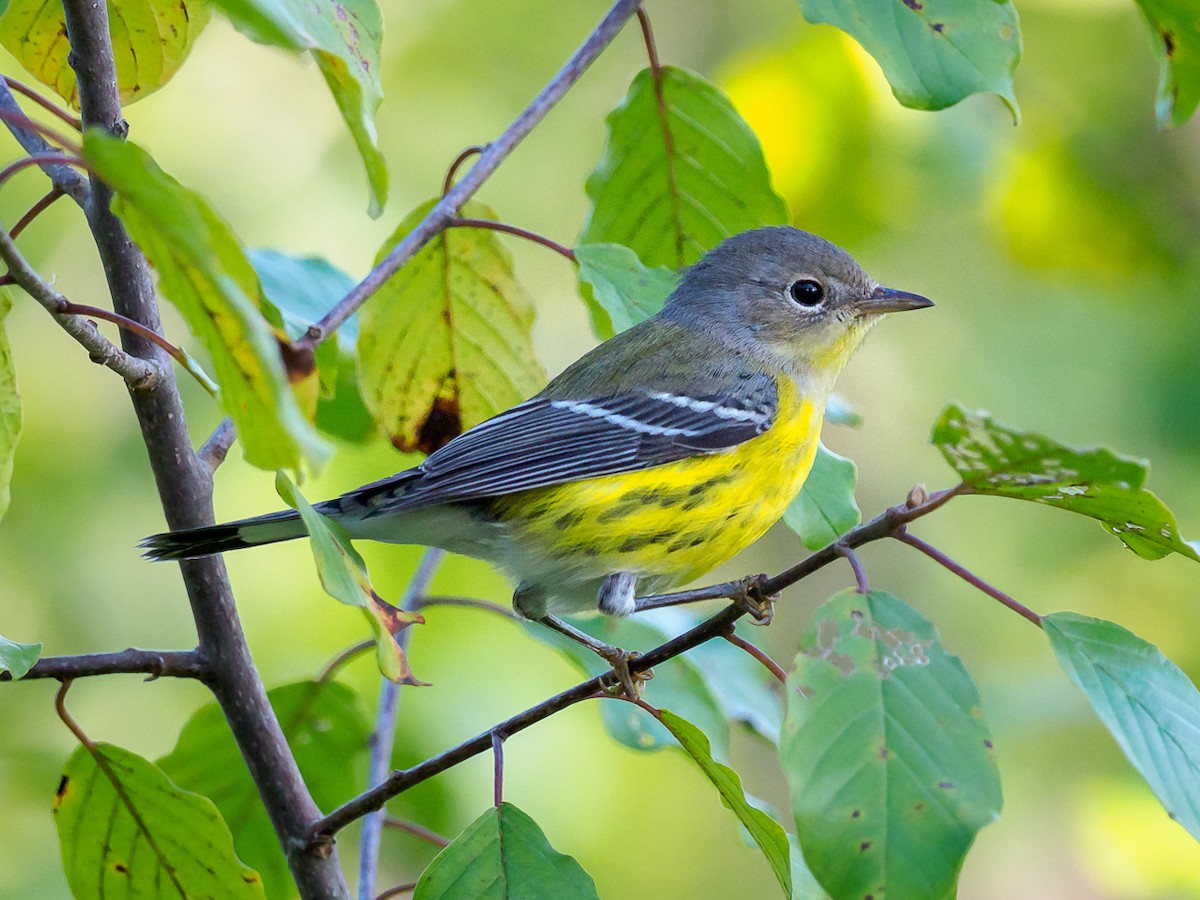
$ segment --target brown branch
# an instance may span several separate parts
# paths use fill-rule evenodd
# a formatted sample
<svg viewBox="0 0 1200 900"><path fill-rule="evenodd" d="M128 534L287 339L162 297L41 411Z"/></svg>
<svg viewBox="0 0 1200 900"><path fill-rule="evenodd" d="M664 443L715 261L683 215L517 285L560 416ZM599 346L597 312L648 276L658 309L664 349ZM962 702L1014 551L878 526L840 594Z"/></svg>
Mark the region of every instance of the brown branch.
<svg viewBox="0 0 1200 900"><path fill-rule="evenodd" d="M487 229L505 233L519 237L538 244L554 251L573 263L577 261L573 250L551 239L544 236L520 227L500 222L488 220L455 217L449 220L447 224L448 229L458 227Z"/></svg>
<svg viewBox="0 0 1200 900"><path fill-rule="evenodd" d="M636 10L641 0L617 0L605 17L579 48L529 105L496 140L489 144L469 171L389 253L386 257L319 322L311 326L308 331L296 344L304 348L313 348L339 327L348 318L397 271L448 225L457 211L478 189L578 80L590 65L612 41Z"/></svg>
<svg viewBox="0 0 1200 900"><path fill-rule="evenodd" d="M782 683L786 683L787 674L783 668L759 647L730 631L722 635L725 640L743 650L768 669L775 678Z"/></svg>
<svg viewBox="0 0 1200 900"><path fill-rule="evenodd" d="M58 185L54 185L49 192L30 208L13 227L10 232L10 236L15 240L37 217L61 197L65 196L64 192Z"/></svg>
<svg viewBox="0 0 1200 900"><path fill-rule="evenodd" d="M442 196L446 196L452 188L459 169L465 162L473 156L481 154L487 149L486 145L471 145L464 149L454 160L448 168L443 183Z"/></svg>
<svg viewBox="0 0 1200 900"><path fill-rule="evenodd" d="M57 165L61 164L82 167L86 166L84 161L78 157L53 151L23 157L16 160L0 170L0 186L19 171L32 166Z"/></svg>
<svg viewBox="0 0 1200 900"><path fill-rule="evenodd" d="M390 816L386 816L383 821L384 827L405 832L441 848L448 846L451 840L420 824Z"/></svg>
<svg viewBox="0 0 1200 900"><path fill-rule="evenodd" d="M847 560L852 570L856 583L858 593L863 594L870 593L869 581L864 567L856 552L851 548L838 542L833 545L840 556Z"/></svg>
<svg viewBox="0 0 1200 900"><path fill-rule="evenodd" d="M191 678L202 680L207 676L207 668L195 651L161 651L130 648L118 652L49 657L40 658L21 680L54 679L62 681L84 677L118 674L146 674L151 681L163 677ZM11 672L0 672L0 682L11 681Z"/></svg>
<svg viewBox="0 0 1200 900"><path fill-rule="evenodd" d="M221 708L285 853L300 896L306 900L348 900L350 895L335 847L309 851L298 845L321 814L305 784L252 660L223 563L218 556L179 563L197 631L198 653L211 673L207 683ZM174 530L212 524L211 472L194 454L174 374L162 349L139 335L122 330L121 339L125 351L156 364L160 379L146 390L130 391L169 529ZM119 138L127 133L119 98L106 4L85 0L64 0L65 18L84 127L98 127ZM160 334L162 329L148 263L111 210L112 190L93 175L85 211L108 280L114 311Z"/></svg>
<svg viewBox="0 0 1200 900"><path fill-rule="evenodd" d="M8 273L19 286L51 313L62 328L87 350L92 360L109 368L121 376L133 390L146 390L156 382L161 372L153 361L142 359L125 352L100 334L93 323L82 317L61 312L65 305L70 305L68 300L48 285L26 261L8 232L0 227L0 257L8 267Z"/></svg>
<svg viewBox="0 0 1200 900"><path fill-rule="evenodd" d="M4 81L8 88L24 95L77 131L82 131L82 122L32 88L14 78L5 76Z"/></svg>
<svg viewBox="0 0 1200 900"><path fill-rule="evenodd" d="M374 900L389 900L407 893L413 892L418 884L415 882L409 882L387 889L378 895Z"/></svg>
<svg viewBox="0 0 1200 900"><path fill-rule="evenodd" d="M676 155L663 86L663 70L658 56L656 44L648 14L639 7L638 17L649 62L655 95L657 112L663 137L668 186L668 194L671 204L672 219L675 225L675 246L678 266L683 267L684 261L683 230L679 205L679 194L675 166Z"/></svg>
<svg viewBox="0 0 1200 900"><path fill-rule="evenodd" d="M342 805L314 825L308 836L309 846L325 846L339 830L359 818L383 806L387 800L472 757L492 749L494 733L507 738L578 702L603 694L604 683L613 673L605 673L568 689L512 717L454 747L405 770L394 770L385 782ZM638 601L638 610L675 605L695 599L735 598L752 594L771 596L842 557L832 544L772 578L754 577L701 589L660 595ZM714 638L725 635L748 610L746 603L734 603L690 630L628 661L631 673L644 672ZM920 503L908 502L891 508L847 533L837 542L851 548L897 534L909 523L938 509L965 488L961 486L932 494Z"/></svg>
<svg viewBox="0 0 1200 900"><path fill-rule="evenodd" d="M971 572L932 545L902 530L895 534L896 539L918 550L985 594L991 597L1037 626L1041 628L1041 617L1010 596Z"/></svg>
<svg viewBox="0 0 1200 900"><path fill-rule="evenodd" d="M526 621L523 617L509 609L489 601L466 597L431 595L417 598L413 606L413 610L417 611L432 607L454 607L473 608L496 614L517 622Z"/></svg>

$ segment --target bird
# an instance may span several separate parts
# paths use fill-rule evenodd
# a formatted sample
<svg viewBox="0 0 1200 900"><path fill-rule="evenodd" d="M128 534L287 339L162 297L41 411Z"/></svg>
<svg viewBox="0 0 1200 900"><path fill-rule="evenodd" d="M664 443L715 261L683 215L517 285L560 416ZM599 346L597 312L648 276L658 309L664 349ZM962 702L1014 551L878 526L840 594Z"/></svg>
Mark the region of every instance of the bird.
<svg viewBox="0 0 1200 900"><path fill-rule="evenodd" d="M625 654L562 622L561 615L593 611L621 617L635 612L637 595L669 589L695 580L763 535L801 490L815 459L826 402L838 376L869 330L885 314L933 306L925 296L880 286L841 248L813 234L789 226L771 226L729 236L687 268L659 312L603 342L570 366L533 397L461 433L414 467L315 505L316 510L341 524L352 539L432 546L492 562L513 579L515 612L579 640L616 665ZM304 537L307 531L298 513L291 509L236 521L154 535L141 542L150 560L182 560Z"/></svg>

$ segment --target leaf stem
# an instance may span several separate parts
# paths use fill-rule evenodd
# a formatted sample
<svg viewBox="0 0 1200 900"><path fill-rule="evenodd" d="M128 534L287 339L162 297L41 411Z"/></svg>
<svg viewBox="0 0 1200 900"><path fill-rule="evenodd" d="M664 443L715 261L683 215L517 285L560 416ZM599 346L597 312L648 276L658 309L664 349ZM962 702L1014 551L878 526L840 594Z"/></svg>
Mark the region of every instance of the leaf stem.
<svg viewBox="0 0 1200 900"><path fill-rule="evenodd" d="M493 757L493 803L495 807L499 808L503 802L503 784L504 774L503 743L504 739L499 730L492 730L491 735L491 745Z"/></svg>
<svg viewBox="0 0 1200 900"><path fill-rule="evenodd" d="M731 631L721 635L725 640L746 652L768 669L775 678L782 683L786 683L787 675L784 669L760 648Z"/></svg>
<svg viewBox="0 0 1200 900"><path fill-rule="evenodd" d="M65 196L65 192L58 185L54 185L49 192L33 205L10 230L10 235L14 240L43 212L61 197Z"/></svg>
<svg viewBox="0 0 1200 900"><path fill-rule="evenodd" d="M19 129L35 133L77 156L82 155L82 148L76 142L53 129L30 118L18 106L15 110L0 106L0 120ZM47 148L32 155L38 155L42 152L51 152L57 148Z"/></svg>
<svg viewBox="0 0 1200 900"><path fill-rule="evenodd" d="M1041 617L1037 614L1010 596L969 571L932 545L902 530L895 535L896 539L920 551L965 581L1020 615L1041 628Z"/></svg>
<svg viewBox="0 0 1200 900"><path fill-rule="evenodd" d="M679 195L676 172L676 153L665 96L663 84L663 71L659 58L656 44L649 17L645 10L639 7L637 14L643 37L650 66L658 115L663 138L668 188L675 234L676 266L681 267L685 264L684 251L684 230L682 226Z"/></svg>
<svg viewBox="0 0 1200 900"><path fill-rule="evenodd" d="M863 594L870 593L869 581L864 567L858 555L852 548L838 542L833 545L840 556L846 559L852 569L856 583L858 593Z"/></svg>
<svg viewBox="0 0 1200 900"><path fill-rule="evenodd" d="M448 846L452 842L448 838L420 824L390 816L385 816L383 822L384 827L404 832L441 848Z"/></svg>
<svg viewBox="0 0 1200 900"><path fill-rule="evenodd" d="M517 622L526 621L523 617L504 607L488 601L469 597L432 595L420 597L415 601L413 611L418 611L431 607L460 607L478 609L498 615Z"/></svg>
<svg viewBox="0 0 1200 900"><path fill-rule="evenodd" d="M391 898L397 897L415 890L418 882L409 882L388 889L378 895L374 900L391 900Z"/></svg>
<svg viewBox="0 0 1200 900"><path fill-rule="evenodd" d="M465 162L473 156L481 154L487 149L487 145L471 145L464 149L454 160L448 168L444 178L442 194L443 197L450 192L459 169Z"/></svg>
<svg viewBox="0 0 1200 900"><path fill-rule="evenodd" d="M573 250L551 239L526 229L505 223L488 220L456 217L450 220L446 226L451 228L458 227L487 229L517 236L538 244L554 251L573 263L577 261Z"/></svg>
<svg viewBox="0 0 1200 900"><path fill-rule="evenodd" d="M331 681L340 669L347 664L375 647L375 639L364 639L348 647L336 655L323 669L317 679L317 683L323 685Z"/></svg>
<svg viewBox="0 0 1200 900"><path fill-rule="evenodd" d="M32 166L57 165L69 165L82 167L86 165L83 160L75 156L54 151L44 153L40 153L20 158L11 163L0 171L0 186L19 171Z"/></svg>
<svg viewBox="0 0 1200 900"><path fill-rule="evenodd" d="M81 120L73 116L32 88L12 77L5 76L4 80L8 88L27 97L71 127L76 131L82 131L82 124Z"/></svg>
<svg viewBox="0 0 1200 900"><path fill-rule="evenodd" d="M17 141L28 154L37 154L55 150L21 108L6 83L0 81L0 121L4 122ZM69 166L57 163L41 166L53 183L60 188L81 207L86 209L90 201L91 187L88 179Z"/></svg>

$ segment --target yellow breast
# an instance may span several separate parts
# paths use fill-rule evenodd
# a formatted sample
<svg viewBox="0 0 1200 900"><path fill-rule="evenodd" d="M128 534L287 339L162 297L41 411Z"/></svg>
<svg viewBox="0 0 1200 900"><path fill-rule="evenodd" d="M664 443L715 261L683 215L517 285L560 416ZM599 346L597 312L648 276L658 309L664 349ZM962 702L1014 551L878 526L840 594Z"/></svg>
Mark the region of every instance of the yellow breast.
<svg viewBox="0 0 1200 900"><path fill-rule="evenodd" d="M524 553L519 554L544 572L560 569L566 578L591 578L622 570L653 578L657 590L696 579L757 539L779 518L801 488L811 468L818 443L824 405L802 397L790 378L780 377L777 416L767 432L728 451L693 457L653 468L517 493L497 500L494 509Z"/></svg>

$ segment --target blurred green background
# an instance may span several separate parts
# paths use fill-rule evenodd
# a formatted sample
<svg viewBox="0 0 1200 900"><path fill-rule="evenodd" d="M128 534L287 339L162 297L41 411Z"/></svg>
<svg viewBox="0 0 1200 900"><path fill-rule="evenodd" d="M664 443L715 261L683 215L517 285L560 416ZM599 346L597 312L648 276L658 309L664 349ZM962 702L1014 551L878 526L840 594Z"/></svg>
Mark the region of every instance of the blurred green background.
<svg viewBox="0 0 1200 900"><path fill-rule="evenodd" d="M663 61L696 69L725 88L757 133L796 223L847 247L879 281L935 297L937 310L888 322L873 335L841 381L841 392L865 414L862 430L828 429L827 445L859 462L859 502L867 516L902 498L913 483L948 486L951 473L925 439L945 403L954 400L1071 443L1103 443L1154 461L1150 484L1176 512L1185 536L1200 535L1200 124L1159 134L1152 111L1157 72L1147 29L1127 0L1027 0L1020 4L1026 51L1015 81L1024 116L1019 128L996 97L976 97L937 115L900 109L873 61L839 31L805 24L792 0L650 2ZM384 103L377 122L393 185L385 216L371 222L361 165L314 65L250 43L216 17L171 85L128 110L131 132L178 179L208 196L248 245L324 255L357 277L365 273L380 243L409 209L439 191L444 168L463 146L495 137L599 20L607 3L542 0L385 0ZM979 682L1007 797L1001 821L983 830L963 872L963 898L1200 897L1200 851L1142 785L1031 626L902 546L872 545L862 553L874 586L899 594L933 620ZM0 525L0 633L60 653L193 645L194 632L175 568L142 562L135 543L164 526L138 433L119 379L93 366L30 299L19 295L8 322L27 414L8 516ZM536 818L556 848L580 859L604 897L776 897L778 889L762 856L742 843L735 822L695 766L675 751L639 755L606 737L595 704L582 704L507 742L505 796ZM1065 608L1116 620L1159 646L1195 679L1200 675L1200 567L1177 556L1147 564L1089 522L1032 505L969 497L921 523L916 532L1041 613ZM470 610L436 609L412 637L411 663L432 688L404 689L396 758L403 765L452 745L578 680L566 661L499 618ZM582 182L602 151L605 118L645 59L636 27L625 33L480 193L505 220L571 243L587 211ZM49 804L73 740L53 715L54 682L0 687L0 899L67 897ZM363 618L321 594L306 545L294 542L228 558L246 628L268 686L307 676L364 632ZM207 694L191 682L119 676L76 684L70 707L89 733L155 759ZM594 343L570 267L542 247L511 241L520 277L537 303L536 343L548 371L556 372ZM78 211L60 202L20 239L29 259L75 302L106 303L100 268ZM479 757L393 802L392 810L454 835L491 803L491 760ZM851 579L839 565L787 592L766 640L779 660L789 659L809 610ZM232 518L278 508L271 475L245 466L236 449L216 480L217 514ZM343 451L305 493L316 500L412 464L382 445ZM732 755L749 791L786 809L786 790L767 746L740 736ZM438 574L434 589L506 601L506 584L484 565L455 558ZM777 570L802 553L793 534L779 528L713 577ZM385 834L383 886L415 878L433 851L410 836ZM380 591L394 598L414 569L416 549L363 547ZM41 175L25 173L3 191L0 214L10 224L46 189ZM211 400L185 384L196 442L219 421ZM343 675L373 706L378 679L368 659ZM353 832L341 842L344 861L355 862ZM184 327L168 313L167 334L181 340ZM3 72L25 77L6 56Z"/></svg>

